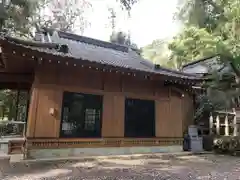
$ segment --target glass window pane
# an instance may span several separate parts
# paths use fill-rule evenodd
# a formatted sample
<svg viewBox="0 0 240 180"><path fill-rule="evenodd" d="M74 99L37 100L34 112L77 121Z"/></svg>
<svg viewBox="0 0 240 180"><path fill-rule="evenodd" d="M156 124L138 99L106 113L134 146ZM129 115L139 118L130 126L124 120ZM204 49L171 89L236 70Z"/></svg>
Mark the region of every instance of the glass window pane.
<svg viewBox="0 0 240 180"><path fill-rule="evenodd" d="M72 93L66 92L65 94L64 92L63 103L62 121L61 126L61 137L101 137L101 124L102 100L102 96L88 94L76 93Z"/></svg>
<svg viewBox="0 0 240 180"><path fill-rule="evenodd" d="M142 137L140 138L149 137L154 137L155 135L155 105L154 101L145 100L133 99L126 99L125 102L125 137Z"/></svg>

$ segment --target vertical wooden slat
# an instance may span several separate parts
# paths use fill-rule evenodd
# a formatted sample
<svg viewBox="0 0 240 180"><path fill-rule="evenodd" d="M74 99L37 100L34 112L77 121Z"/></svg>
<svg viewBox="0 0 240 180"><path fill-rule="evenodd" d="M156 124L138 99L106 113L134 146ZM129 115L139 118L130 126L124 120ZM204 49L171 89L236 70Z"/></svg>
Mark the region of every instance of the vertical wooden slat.
<svg viewBox="0 0 240 180"><path fill-rule="evenodd" d="M58 137L59 135L59 126L57 126L57 120L58 122L60 118L61 108L61 92L50 87L51 88L40 88L39 86L39 100L37 113L36 124L35 133L35 137ZM55 111L55 114L53 115L50 114L49 111L52 107Z"/></svg>
<svg viewBox="0 0 240 180"><path fill-rule="evenodd" d="M171 117L168 122L172 124L171 125L169 124L168 128L170 137L182 137L183 135L183 127L182 129L183 122L182 101L182 97L181 97L174 95L172 97L171 95L170 112L171 110L170 117Z"/></svg>
<svg viewBox="0 0 240 180"><path fill-rule="evenodd" d="M103 97L103 107L102 124L102 137L111 137L113 132L112 132L114 127L113 120L113 96L110 94L105 94Z"/></svg>
<svg viewBox="0 0 240 180"><path fill-rule="evenodd" d="M62 110L62 105L63 95L63 91L61 90L55 90L54 93L55 91L54 98L54 103L55 101L54 108L56 109L56 113L54 119L55 117L54 123L55 121L54 125L55 129L55 137L59 137L60 135L61 120Z"/></svg>
<svg viewBox="0 0 240 180"><path fill-rule="evenodd" d="M114 93L107 93L106 95L105 93L103 104L103 109L102 128L102 136L105 137L123 137L124 135L124 96L120 95L114 95Z"/></svg>
<svg viewBox="0 0 240 180"><path fill-rule="evenodd" d="M183 132L186 131L187 131L189 125L193 125L194 123L194 113L193 100L191 95L190 97L190 95L186 93L182 99L182 108L183 124Z"/></svg>
<svg viewBox="0 0 240 180"><path fill-rule="evenodd" d="M27 131L26 136L29 137L34 137L36 120L36 116L38 107L38 99L39 99L38 95L39 93L37 88L33 87L31 91L31 95L29 109L28 116Z"/></svg>
<svg viewBox="0 0 240 180"><path fill-rule="evenodd" d="M170 105L170 101L166 101L168 100L164 101L156 101L155 104L155 133L156 137L167 137L168 135L168 122L170 119L170 110L169 112Z"/></svg>
<svg viewBox="0 0 240 180"><path fill-rule="evenodd" d="M113 112L114 116L114 122L113 126L115 130L114 135L114 137L124 137L124 129L125 113L125 97L123 95L119 94L120 95L115 95L114 98L114 108Z"/></svg>

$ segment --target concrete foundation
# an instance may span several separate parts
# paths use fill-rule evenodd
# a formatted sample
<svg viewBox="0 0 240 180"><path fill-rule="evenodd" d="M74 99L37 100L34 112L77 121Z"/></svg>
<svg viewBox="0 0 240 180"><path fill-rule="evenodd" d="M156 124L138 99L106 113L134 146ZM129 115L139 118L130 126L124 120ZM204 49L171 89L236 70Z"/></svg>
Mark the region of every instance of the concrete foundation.
<svg viewBox="0 0 240 180"><path fill-rule="evenodd" d="M155 147L124 147L108 148L110 147L102 148L72 148L52 149L40 149L28 150L28 159L34 159L53 158L62 158L71 157L98 156L119 155L143 154L152 153L171 153L181 152L182 150L182 146L169 146L159 147L153 146Z"/></svg>

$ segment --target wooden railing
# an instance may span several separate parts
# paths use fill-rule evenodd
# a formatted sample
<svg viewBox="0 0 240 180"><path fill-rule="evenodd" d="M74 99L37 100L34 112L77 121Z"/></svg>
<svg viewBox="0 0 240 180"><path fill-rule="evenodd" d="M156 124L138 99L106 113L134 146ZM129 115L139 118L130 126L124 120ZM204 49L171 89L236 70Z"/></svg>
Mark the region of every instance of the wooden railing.
<svg viewBox="0 0 240 180"><path fill-rule="evenodd" d="M239 124L237 123L237 119L236 112L234 109L233 112L223 112L217 111L219 112L213 112L217 115L213 116L211 113L209 120L209 127L210 131L209 131L212 136L212 134L216 135L233 136L238 136L239 134ZM230 133L230 129L232 130ZM221 115L221 119L220 117ZM223 119L224 117L224 121ZM221 131L222 130L224 131ZM222 132L224 133L221 133Z"/></svg>

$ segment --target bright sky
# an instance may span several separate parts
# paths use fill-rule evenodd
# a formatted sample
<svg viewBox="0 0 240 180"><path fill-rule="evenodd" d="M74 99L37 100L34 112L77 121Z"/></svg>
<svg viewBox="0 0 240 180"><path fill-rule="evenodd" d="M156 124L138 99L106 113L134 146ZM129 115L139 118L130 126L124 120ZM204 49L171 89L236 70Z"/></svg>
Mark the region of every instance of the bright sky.
<svg viewBox="0 0 240 180"><path fill-rule="evenodd" d="M177 22L173 21L173 15L176 10L178 0L140 0L133 8L131 12L131 19L132 20L128 21L126 12L124 12L116 5L115 0L91 0L92 5L92 12L88 13L88 18L91 23L91 26L85 30L84 35L90 37L108 41L111 34L111 26L109 18L110 14L108 10L109 7L113 7L116 11L117 15L116 22L116 30L121 30L127 33L130 25L131 40L135 43L140 47L149 44L156 39L163 39L170 38L178 32L180 26Z"/></svg>

